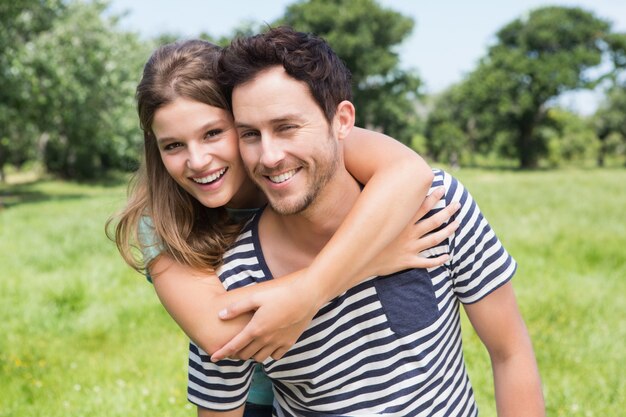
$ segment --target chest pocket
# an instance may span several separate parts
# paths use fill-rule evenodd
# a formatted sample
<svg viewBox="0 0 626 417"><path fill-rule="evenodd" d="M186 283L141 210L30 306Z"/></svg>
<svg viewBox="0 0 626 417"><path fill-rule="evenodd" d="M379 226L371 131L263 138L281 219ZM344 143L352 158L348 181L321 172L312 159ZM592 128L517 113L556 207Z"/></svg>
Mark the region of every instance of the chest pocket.
<svg viewBox="0 0 626 417"><path fill-rule="evenodd" d="M420 330L430 325L438 318L439 314L437 303L431 279L426 269L412 269L405 271L379 278L373 283L392 330L397 334L403 336Z"/></svg>

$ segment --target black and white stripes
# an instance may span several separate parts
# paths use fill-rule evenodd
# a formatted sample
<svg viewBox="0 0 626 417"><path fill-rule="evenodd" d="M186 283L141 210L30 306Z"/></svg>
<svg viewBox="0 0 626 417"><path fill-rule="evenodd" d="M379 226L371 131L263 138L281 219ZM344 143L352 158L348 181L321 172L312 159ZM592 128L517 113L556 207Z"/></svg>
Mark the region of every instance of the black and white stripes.
<svg viewBox="0 0 626 417"><path fill-rule="evenodd" d="M351 289L322 308L303 335L284 357L277 361L267 360L263 365L274 386L276 416L474 416L477 411L463 359L460 327L459 304L476 302L509 280L515 272L515 263L502 246L469 194L459 182L443 171L436 171L432 189L442 185L446 188L444 200L429 215L456 200L463 205L454 217L461 223L454 236L426 253L431 256L449 252L452 258L446 265L428 270L408 270L385 277L374 277ZM193 403L212 410L232 410L245 402L255 362L224 360L214 365L203 351L191 343L188 398ZM257 232L258 215L247 226L233 249L226 254L219 274L224 286L229 290L271 279L260 248Z"/></svg>

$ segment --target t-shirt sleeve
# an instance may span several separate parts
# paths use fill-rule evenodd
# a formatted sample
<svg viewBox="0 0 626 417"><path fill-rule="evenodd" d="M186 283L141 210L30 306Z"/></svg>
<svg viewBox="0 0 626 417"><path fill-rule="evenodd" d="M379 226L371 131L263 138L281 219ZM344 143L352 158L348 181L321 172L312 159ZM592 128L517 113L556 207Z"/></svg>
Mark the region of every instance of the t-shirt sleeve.
<svg viewBox="0 0 626 417"><path fill-rule="evenodd" d="M444 183L446 190L446 205L456 201L461 202L461 207L455 215L456 220L459 221L459 227L450 241L450 262L454 291L461 302L467 304L477 302L510 280L516 271L517 264L505 249L468 191L458 180L448 174L444 174Z"/></svg>
<svg viewBox="0 0 626 417"><path fill-rule="evenodd" d="M188 389L188 400L192 403L206 409L216 411L226 411L236 409L246 402L256 362L252 360L247 361L226 359L215 363L211 362L210 357L194 343L190 341L189 350Z"/></svg>
<svg viewBox="0 0 626 417"><path fill-rule="evenodd" d="M151 217L147 216L142 216L139 222L138 229L138 239L144 261L144 265L148 265L153 260L164 250L164 247L156 234L154 225ZM149 272L146 269L146 277L148 281L152 282Z"/></svg>

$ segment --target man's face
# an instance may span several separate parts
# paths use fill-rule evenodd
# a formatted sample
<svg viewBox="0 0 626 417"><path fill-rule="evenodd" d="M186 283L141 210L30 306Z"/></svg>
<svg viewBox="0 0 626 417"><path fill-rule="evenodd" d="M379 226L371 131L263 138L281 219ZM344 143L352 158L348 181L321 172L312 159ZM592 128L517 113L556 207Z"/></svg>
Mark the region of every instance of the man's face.
<svg viewBox="0 0 626 417"><path fill-rule="evenodd" d="M306 84L289 76L282 67L274 67L259 74L251 81L235 88L232 95L233 111L239 136L240 150L242 158L251 178L256 182L266 195L270 204L275 211L284 215L299 213L309 207L332 177L341 161L337 141L321 109L313 99Z"/></svg>

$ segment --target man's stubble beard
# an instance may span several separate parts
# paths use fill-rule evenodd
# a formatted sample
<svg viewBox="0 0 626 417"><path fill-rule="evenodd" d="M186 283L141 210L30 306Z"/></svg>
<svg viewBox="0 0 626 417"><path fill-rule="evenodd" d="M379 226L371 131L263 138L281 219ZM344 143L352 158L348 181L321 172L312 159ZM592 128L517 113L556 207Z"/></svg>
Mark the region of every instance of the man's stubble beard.
<svg viewBox="0 0 626 417"><path fill-rule="evenodd" d="M308 189L306 193L295 201L291 202L286 198L278 199L274 199L269 195L265 194L271 207L278 215L293 215L301 213L314 204L325 186L329 183L333 176L337 171L341 160L339 156L337 140L331 135L327 141L328 145L325 149L328 156L324 159L325 163L321 164L317 163L315 172L308 171L309 176L307 186ZM302 166L303 170L307 169L310 165L306 164ZM318 160L313 162L319 162L319 158Z"/></svg>

